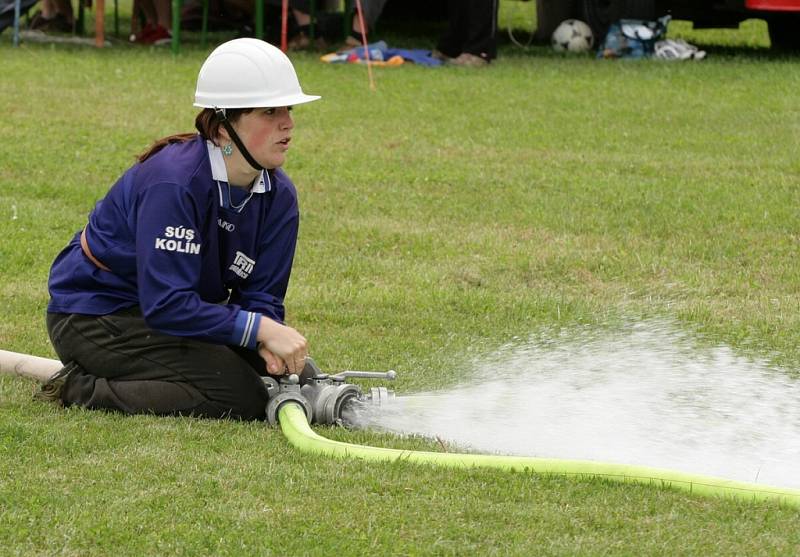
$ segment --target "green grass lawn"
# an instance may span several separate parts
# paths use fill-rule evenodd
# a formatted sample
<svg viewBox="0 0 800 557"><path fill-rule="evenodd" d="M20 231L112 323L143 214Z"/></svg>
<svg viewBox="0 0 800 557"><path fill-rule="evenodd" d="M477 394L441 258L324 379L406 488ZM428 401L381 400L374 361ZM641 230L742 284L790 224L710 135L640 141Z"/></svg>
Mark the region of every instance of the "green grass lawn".
<svg viewBox="0 0 800 557"><path fill-rule="evenodd" d="M520 49L504 43L498 63L484 71L406 66L375 71L377 91L369 91L365 67L322 65L311 52L292 55L305 90L324 99L296 109L296 137L286 168L301 192L301 235L287 303L289 321L309 338L315 360L325 369L397 369L399 393L434 389L459 381L472 361L513 340L563 326L610 327L623 320L667 317L709 339L797 370L800 359L798 243L800 60L771 54L764 24L752 21L738 31L696 31L676 21L670 31L710 51L701 63L616 62L553 55L545 46ZM302 456L287 444L279 430L253 424L118 415L53 408L31 401L34 383L5 375L0 378L0 555L287 555L306 554L791 555L800 547L800 510L696 497L665 489L487 471L437 470L400 463L389 466ZM32 44L13 50L8 31L0 37L0 276L0 348L53 358L43 323L49 264L115 179L153 139L192 127L194 79L206 53L191 33L177 58L164 49L95 49ZM437 442L331 429L320 432L337 440L441 451ZM505 1L503 22L529 15ZM418 46L432 46L433 37L420 37Z"/></svg>

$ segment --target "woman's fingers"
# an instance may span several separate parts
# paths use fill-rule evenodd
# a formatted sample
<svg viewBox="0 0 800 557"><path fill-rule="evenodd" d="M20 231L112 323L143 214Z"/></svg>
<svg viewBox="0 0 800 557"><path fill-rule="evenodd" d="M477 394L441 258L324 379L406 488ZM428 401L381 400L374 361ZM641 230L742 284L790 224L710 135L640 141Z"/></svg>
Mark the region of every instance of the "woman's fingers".
<svg viewBox="0 0 800 557"><path fill-rule="evenodd" d="M278 361L279 371L268 370L273 374L283 374L285 365L290 373L301 373L305 365L305 359L308 353L308 342L299 332L292 328L278 323L268 318L262 318L258 336L260 341L265 348Z"/></svg>
<svg viewBox="0 0 800 557"><path fill-rule="evenodd" d="M283 350L280 353L284 360L289 373L293 373L297 374L301 373L305 365L305 360L307 353L307 342L296 331L292 330L301 339L291 339L295 342L290 341L279 347Z"/></svg>
<svg viewBox="0 0 800 557"><path fill-rule="evenodd" d="M274 375L282 375L285 370L285 364L282 359L275 355L262 344L259 344L259 353L265 361L267 365L267 373Z"/></svg>
<svg viewBox="0 0 800 557"><path fill-rule="evenodd" d="M302 356L297 353L292 357L292 364L287 364L290 373L301 374L305 366L305 352L304 350Z"/></svg>

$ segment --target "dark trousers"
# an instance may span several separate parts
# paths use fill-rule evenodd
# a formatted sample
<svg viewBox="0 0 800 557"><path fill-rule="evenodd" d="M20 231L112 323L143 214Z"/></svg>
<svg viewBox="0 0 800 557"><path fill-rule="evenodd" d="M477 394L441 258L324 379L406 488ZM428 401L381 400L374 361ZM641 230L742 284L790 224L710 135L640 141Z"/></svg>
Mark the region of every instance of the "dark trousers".
<svg viewBox="0 0 800 557"><path fill-rule="evenodd" d="M450 57L455 57L465 52L490 60L496 58L497 54L496 40L497 26L498 0L448 0L448 29L440 39L437 49L444 54Z"/></svg>
<svg viewBox="0 0 800 557"><path fill-rule="evenodd" d="M88 408L114 410L129 414L188 415L202 417L253 420L264 419L268 393L260 376L266 373L265 363L256 352L203 342L195 339L172 336L157 332L147 326L137 307L102 316L47 313L47 326L51 341L61 361L65 363L72 361L79 365L68 377L60 394L65 405L78 405Z"/></svg>

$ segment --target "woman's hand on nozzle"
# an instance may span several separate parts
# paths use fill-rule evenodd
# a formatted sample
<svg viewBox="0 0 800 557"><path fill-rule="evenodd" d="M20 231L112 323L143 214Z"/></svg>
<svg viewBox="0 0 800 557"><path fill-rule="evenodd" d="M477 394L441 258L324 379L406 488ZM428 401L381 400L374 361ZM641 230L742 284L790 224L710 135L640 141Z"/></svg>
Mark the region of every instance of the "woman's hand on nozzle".
<svg viewBox="0 0 800 557"><path fill-rule="evenodd" d="M259 353L267 364L267 373L274 375L283 375L288 369L288 373L300 374L305 366L305 359L308 354L308 342L298 331L293 328L279 323L265 316L262 316L257 336Z"/></svg>

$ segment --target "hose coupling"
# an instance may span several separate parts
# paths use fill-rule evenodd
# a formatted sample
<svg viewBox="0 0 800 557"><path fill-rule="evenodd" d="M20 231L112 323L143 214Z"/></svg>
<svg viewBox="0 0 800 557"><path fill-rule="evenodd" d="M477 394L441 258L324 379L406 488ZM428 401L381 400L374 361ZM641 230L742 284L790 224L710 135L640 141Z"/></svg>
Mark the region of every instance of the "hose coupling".
<svg viewBox="0 0 800 557"><path fill-rule="evenodd" d="M300 376L292 375L275 380L272 376L264 378L269 400L267 407L267 417L271 425L276 425L278 412L281 406L290 401L300 404L303 408L309 423L323 425L343 425L342 414L347 407L353 404L384 404L394 397L394 393L384 387L373 387L365 395L359 386L345 381L349 377L374 379L395 380L397 373L393 370L382 372L346 371L333 375L324 374L311 357L307 357L305 367Z"/></svg>

